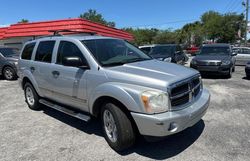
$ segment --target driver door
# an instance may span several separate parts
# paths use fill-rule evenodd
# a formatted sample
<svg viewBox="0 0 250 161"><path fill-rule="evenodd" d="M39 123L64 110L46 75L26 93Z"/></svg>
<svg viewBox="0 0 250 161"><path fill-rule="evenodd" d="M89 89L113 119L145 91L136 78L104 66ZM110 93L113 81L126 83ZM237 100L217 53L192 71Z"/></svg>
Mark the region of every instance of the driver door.
<svg viewBox="0 0 250 161"><path fill-rule="evenodd" d="M53 99L58 102L84 111L88 112L87 100L86 91L87 91L86 82L88 70L84 70L84 69L72 66L66 65L64 61L66 59L64 58L75 57L80 58L83 63L83 64L87 64L87 62L83 54L77 45L72 42L68 41L60 41L57 53L57 57L56 62L52 68L51 67L50 73L52 76L51 82L53 94Z"/></svg>

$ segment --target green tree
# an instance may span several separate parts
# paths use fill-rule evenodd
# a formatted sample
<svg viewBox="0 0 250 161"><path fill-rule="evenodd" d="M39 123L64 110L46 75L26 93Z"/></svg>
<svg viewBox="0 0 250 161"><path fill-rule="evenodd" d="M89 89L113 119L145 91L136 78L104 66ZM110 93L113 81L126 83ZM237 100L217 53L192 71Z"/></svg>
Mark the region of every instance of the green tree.
<svg viewBox="0 0 250 161"><path fill-rule="evenodd" d="M134 40L133 42L134 44L139 46L140 45L152 44L153 43L153 39L157 34L159 30L154 28L148 29L142 29L136 28L138 29L129 28L126 28L122 29L130 33L134 36Z"/></svg>
<svg viewBox="0 0 250 161"><path fill-rule="evenodd" d="M208 39L212 39L214 41L220 37L222 29L223 16L219 13L214 11L209 11L205 13L201 16L201 22L203 25L203 30L205 34L205 35Z"/></svg>
<svg viewBox="0 0 250 161"><path fill-rule="evenodd" d="M30 21L27 19L22 19L17 23L28 23Z"/></svg>
<svg viewBox="0 0 250 161"><path fill-rule="evenodd" d="M115 22L110 21L106 21L103 17L104 16L96 11L97 10L90 9L88 11L82 14L80 14L79 18L81 18L89 20L95 22L100 23L107 26L111 27L115 27Z"/></svg>
<svg viewBox="0 0 250 161"><path fill-rule="evenodd" d="M174 32L168 29L169 30L163 30L159 31L155 37L153 38L153 42L157 44L170 44L179 43L178 35L177 34L179 33L175 32Z"/></svg>

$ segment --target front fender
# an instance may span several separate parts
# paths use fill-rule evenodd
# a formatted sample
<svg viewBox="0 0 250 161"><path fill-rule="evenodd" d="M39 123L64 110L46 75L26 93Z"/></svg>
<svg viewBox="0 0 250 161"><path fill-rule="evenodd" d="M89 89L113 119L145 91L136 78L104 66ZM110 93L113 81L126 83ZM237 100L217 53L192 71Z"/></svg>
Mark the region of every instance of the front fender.
<svg viewBox="0 0 250 161"><path fill-rule="evenodd" d="M122 83L108 82L110 83L105 83L95 88L95 90L90 94L89 101L89 110L93 115L93 106L96 100L101 97L106 96L111 97L119 101L130 111L134 112L145 113L145 110L142 103L141 98L141 92L148 90L150 89L145 87L140 86L127 84Z"/></svg>

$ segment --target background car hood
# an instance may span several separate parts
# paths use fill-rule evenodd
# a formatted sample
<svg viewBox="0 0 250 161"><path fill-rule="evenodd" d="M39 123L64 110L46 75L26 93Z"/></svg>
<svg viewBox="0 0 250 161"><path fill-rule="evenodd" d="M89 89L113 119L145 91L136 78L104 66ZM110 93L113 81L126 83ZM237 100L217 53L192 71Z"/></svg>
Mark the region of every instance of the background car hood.
<svg viewBox="0 0 250 161"><path fill-rule="evenodd" d="M197 55L194 59L198 61L214 61L212 60L217 61L223 61L231 59L230 58L230 56L222 55Z"/></svg>
<svg viewBox="0 0 250 161"><path fill-rule="evenodd" d="M6 56L5 58L10 61L18 61L19 55L9 55L11 56Z"/></svg>
<svg viewBox="0 0 250 161"><path fill-rule="evenodd" d="M119 66L115 67L105 68L106 70L105 72L107 77L109 81L112 81L124 83L134 84L162 90L167 87L171 84L182 80L186 78L188 78L197 74L199 74L198 71L183 66L156 60L150 60L148 61L144 61L126 64Z"/></svg>

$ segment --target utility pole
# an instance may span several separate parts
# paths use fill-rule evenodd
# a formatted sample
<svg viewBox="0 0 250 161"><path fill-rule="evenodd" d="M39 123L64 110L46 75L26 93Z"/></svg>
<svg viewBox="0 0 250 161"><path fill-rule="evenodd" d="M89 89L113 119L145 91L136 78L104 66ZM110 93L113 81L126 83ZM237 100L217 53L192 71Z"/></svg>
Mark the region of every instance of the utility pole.
<svg viewBox="0 0 250 161"><path fill-rule="evenodd" d="M247 46L247 43L248 39L247 41L248 27L248 20L249 6L249 0L246 0L245 6L246 8L246 18L245 31L245 46Z"/></svg>

